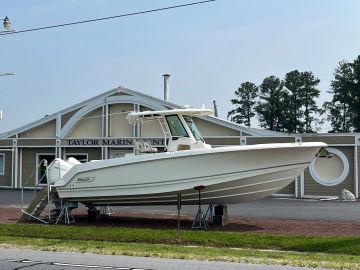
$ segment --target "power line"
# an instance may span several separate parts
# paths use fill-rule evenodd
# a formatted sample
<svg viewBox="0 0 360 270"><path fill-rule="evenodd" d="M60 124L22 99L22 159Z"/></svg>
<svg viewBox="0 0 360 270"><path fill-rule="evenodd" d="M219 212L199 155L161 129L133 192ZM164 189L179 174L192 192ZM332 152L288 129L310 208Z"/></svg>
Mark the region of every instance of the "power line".
<svg viewBox="0 0 360 270"><path fill-rule="evenodd" d="M179 8L191 6L203 4L216 1L217 0L206 0L204 1L192 2L190 3L178 5L171 6L160 8L129 13L118 15L93 19L67 23L61 24L42 27L27 29L16 31L6 32L0 33L0 36L7 35L17 34L21 33L30 32L49 29L70 26L80 24L95 22L100 21L113 19L131 16L139 15L156 12Z"/></svg>

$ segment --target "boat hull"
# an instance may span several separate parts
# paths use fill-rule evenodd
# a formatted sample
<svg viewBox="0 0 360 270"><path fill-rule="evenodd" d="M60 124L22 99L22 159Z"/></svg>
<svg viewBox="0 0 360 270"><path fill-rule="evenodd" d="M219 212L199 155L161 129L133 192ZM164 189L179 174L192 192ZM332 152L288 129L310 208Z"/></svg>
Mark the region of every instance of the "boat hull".
<svg viewBox="0 0 360 270"><path fill-rule="evenodd" d="M177 195L182 194L182 204L197 204L198 194L194 187L203 185L202 196L202 203L227 204L255 200L271 195L294 181L315 157L320 148L327 145L321 143L306 143L302 144L272 144L264 145L224 147L194 151L185 151L170 153L153 154L92 162L76 165L55 185L60 198L65 200L82 202L87 205L159 205L163 204L170 205L177 204Z"/></svg>

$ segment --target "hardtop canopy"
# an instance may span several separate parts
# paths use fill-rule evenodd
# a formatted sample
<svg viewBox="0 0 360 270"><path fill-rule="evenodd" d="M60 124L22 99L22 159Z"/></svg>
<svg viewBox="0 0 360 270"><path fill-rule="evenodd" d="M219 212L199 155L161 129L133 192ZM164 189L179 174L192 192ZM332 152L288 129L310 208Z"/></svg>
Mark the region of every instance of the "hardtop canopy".
<svg viewBox="0 0 360 270"><path fill-rule="evenodd" d="M209 115L213 113L211 109L206 109L182 108L184 109L163 110L161 111L152 111L136 112L132 112L127 115L127 120L131 123L143 121L148 120L152 120L162 118L163 116L176 114L192 116L205 116Z"/></svg>

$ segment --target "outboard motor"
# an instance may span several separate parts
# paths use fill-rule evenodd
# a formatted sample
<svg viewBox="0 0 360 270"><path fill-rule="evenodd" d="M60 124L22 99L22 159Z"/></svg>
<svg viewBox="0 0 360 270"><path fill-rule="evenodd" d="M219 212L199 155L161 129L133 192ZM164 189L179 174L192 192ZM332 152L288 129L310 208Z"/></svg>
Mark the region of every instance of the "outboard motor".
<svg viewBox="0 0 360 270"><path fill-rule="evenodd" d="M75 165L80 164L80 162L74 158L70 157L65 161L59 158L56 158L48 167L48 175L47 173L48 179L50 184L53 184L58 181L61 180L64 175Z"/></svg>

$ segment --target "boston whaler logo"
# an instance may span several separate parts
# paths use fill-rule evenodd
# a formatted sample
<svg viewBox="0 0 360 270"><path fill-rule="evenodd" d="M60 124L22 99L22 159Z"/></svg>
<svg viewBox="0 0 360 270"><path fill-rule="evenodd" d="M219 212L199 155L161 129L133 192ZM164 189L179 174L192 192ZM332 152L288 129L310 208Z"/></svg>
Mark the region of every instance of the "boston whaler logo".
<svg viewBox="0 0 360 270"><path fill-rule="evenodd" d="M95 180L95 177L80 177L78 178L77 178L76 182L78 183L91 182Z"/></svg>

